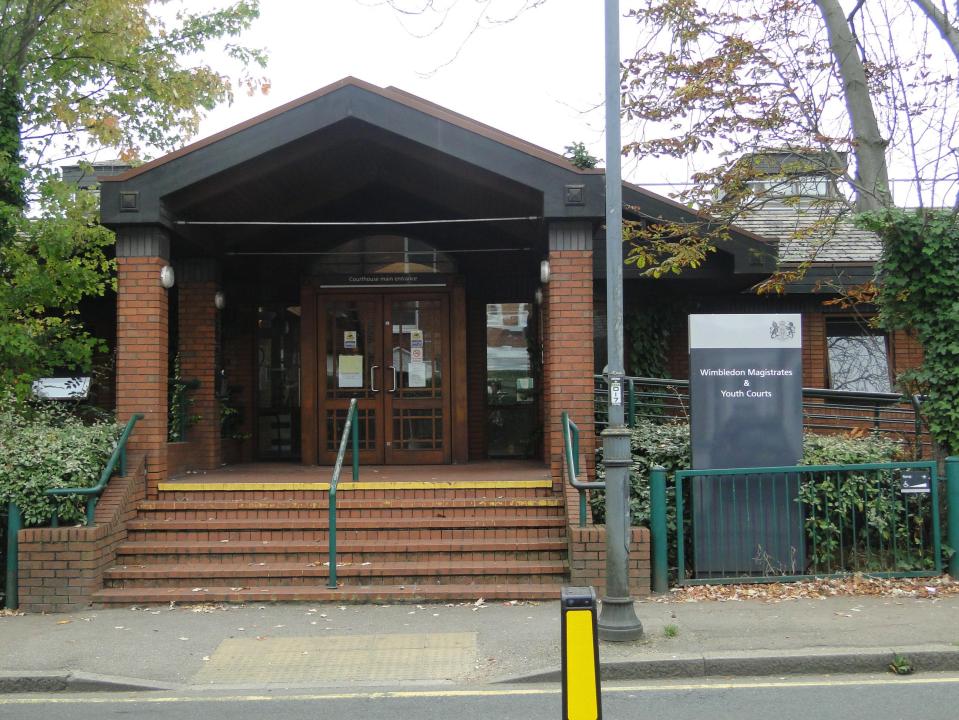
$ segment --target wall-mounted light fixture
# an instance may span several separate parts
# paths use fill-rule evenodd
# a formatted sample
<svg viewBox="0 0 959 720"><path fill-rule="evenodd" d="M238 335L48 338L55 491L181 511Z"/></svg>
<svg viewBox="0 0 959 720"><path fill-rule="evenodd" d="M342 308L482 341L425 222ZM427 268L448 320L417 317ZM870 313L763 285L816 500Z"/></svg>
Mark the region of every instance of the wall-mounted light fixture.
<svg viewBox="0 0 959 720"><path fill-rule="evenodd" d="M542 260L540 264L540 282L545 285L549 283L550 277L550 265L548 260Z"/></svg>
<svg viewBox="0 0 959 720"><path fill-rule="evenodd" d="M543 292L541 288L536 288L534 295L534 301L536 305L542 305L544 297Z"/></svg>
<svg viewBox="0 0 959 720"><path fill-rule="evenodd" d="M226 304L226 300L225 295L223 291L217 291L214 296L214 305L217 310L223 310Z"/></svg>
<svg viewBox="0 0 959 720"><path fill-rule="evenodd" d="M174 268L170 265L166 265L160 269L160 281L162 288L169 289L173 287L175 283L175 277Z"/></svg>

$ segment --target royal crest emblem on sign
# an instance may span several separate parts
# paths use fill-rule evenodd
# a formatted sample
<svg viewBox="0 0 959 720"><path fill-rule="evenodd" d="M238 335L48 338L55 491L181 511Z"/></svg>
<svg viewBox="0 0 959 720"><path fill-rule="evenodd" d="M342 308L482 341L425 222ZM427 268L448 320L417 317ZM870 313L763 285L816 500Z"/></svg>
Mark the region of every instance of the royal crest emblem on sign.
<svg viewBox="0 0 959 720"><path fill-rule="evenodd" d="M770 327L770 339L779 340L784 342L793 339L796 331L794 322L790 321L774 321Z"/></svg>

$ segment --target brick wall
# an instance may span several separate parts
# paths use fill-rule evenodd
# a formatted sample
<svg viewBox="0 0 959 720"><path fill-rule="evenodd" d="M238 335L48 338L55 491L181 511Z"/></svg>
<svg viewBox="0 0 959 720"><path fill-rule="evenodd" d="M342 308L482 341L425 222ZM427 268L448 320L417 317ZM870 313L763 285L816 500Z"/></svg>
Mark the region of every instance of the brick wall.
<svg viewBox="0 0 959 720"><path fill-rule="evenodd" d="M175 477L183 474L188 470L193 470L198 469L194 461L195 454L193 445L188 442L171 442L167 444L167 469L168 477Z"/></svg>
<svg viewBox="0 0 959 720"><path fill-rule="evenodd" d="M923 360L923 350L914 332L906 330L892 332L890 339L891 368L894 377L905 371L919 366Z"/></svg>
<svg viewBox="0 0 959 720"><path fill-rule="evenodd" d="M189 394L193 402L189 408L189 414L198 416L198 420L186 432L189 443L187 464L202 470L213 469L220 466L222 459L220 432L219 404L216 396L217 374L216 360L217 342L217 310L214 305L214 296L218 288L216 282L211 280L192 280L179 283L178 310L178 339L181 376L185 381L198 380L200 385Z"/></svg>
<svg viewBox="0 0 959 720"><path fill-rule="evenodd" d="M156 484L165 478L168 423L168 337L169 327L167 291L160 285L160 269L168 263L162 257L118 257L117 340L117 371L116 394L118 421L125 423L133 413L143 413L145 417L137 425L130 439L130 449L147 454L148 493L154 497Z"/></svg>
<svg viewBox="0 0 959 720"><path fill-rule="evenodd" d="M544 343L546 352L544 374L547 379L545 415L546 455L555 487L559 489L565 485L563 475L563 439L561 413L565 410L580 429L581 466L591 477L594 467L594 453L593 306L592 250L552 250L549 255L551 277L544 303L547 307Z"/></svg>
<svg viewBox="0 0 959 720"><path fill-rule="evenodd" d="M569 527L570 559L570 584L577 586L594 586L600 599L605 594L606 584L606 526L589 526L585 528ZM650 537L648 528L634 527L632 531L628 560L629 584L631 595L635 597L644 597L650 595Z"/></svg>
<svg viewBox="0 0 959 720"><path fill-rule="evenodd" d="M115 563L116 549L127 538L126 523L136 515L137 504L145 497L146 477L145 456L141 453L128 457L128 474L123 477L116 476L111 479L96 508L95 525L90 527L30 528L19 532L19 608L28 612L69 612L88 607L92 594L101 588L103 572Z"/></svg>

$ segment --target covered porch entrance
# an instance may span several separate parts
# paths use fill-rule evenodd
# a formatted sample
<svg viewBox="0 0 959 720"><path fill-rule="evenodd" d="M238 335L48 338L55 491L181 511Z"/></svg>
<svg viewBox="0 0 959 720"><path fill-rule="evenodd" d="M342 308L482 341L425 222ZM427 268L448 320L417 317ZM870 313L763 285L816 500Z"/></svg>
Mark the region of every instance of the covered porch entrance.
<svg viewBox="0 0 959 720"><path fill-rule="evenodd" d="M564 408L575 413L583 430L583 454L588 468L592 449L593 296L592 237L603 215L600 175L577 169L562 157L398 91L347 79L284 107L102 183L102 221L117 232L118 310L117 404L119 416L144 413L134 445L150 453L148 495L184 468L208 472L225 464L281 460L321 466L331 464L349 398L360 399L363 465L465 465L497 457L543 460L555 482L560 476L562 446L558 419ZM186 407L171 405L168 382L174 371L193 388ZM183 439L168 438L170 409L189 419Z"/></svg>
<svg viewBox="0 0 959 720"><path fill-rule="evenodd" d="M569 575L561 413L569 410L581 429L582 466L591 469L593 450L593 238L605 215L601 173L574 167L565 158L393 88L379 88L348 78L290 104L102 183L102 220L117 233L118 296L117 413L143 413L133 445L147 454L147 491L97 602L108 604L189 600L553 598ZM268 468L247 462L284 459L291 471L324 474L317 466L331 463L350 397L361 399L362 477L407 469L419 479L348 491L342 496L341 587L328 590L329 497L321 482L298 487L202 488L202 480L240 463L262 479ZM174 367L183 380L195 380L184 454L169 441L169 380ZM493 457L528 458L541 479L518 480L502 465L495 481L471 481L464 476ZM174 456L188 459L196 483L180 482ZM431 481L439 468L457 473L448 483Z"/></svg>

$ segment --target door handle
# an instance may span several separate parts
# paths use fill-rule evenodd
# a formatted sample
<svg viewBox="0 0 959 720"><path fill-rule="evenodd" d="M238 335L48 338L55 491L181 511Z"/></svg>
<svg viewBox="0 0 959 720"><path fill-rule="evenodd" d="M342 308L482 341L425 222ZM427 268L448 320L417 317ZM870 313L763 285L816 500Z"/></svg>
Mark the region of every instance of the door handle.
<svg viewBox="0 0 959 720"><path fill-rule="evenodd" d="M370 380L370 390L375 393L380 391L375 388L375 375L374 371L380 366L376 365L372 365L369 370Z"/></svg>
<svg viewBox="0 0 959 720"><path fill-rule="evenodd" d="M395 393L397 389L397 371L395 367L391 365L390 368L392 370L393 386L390 392Z"/></svg>

